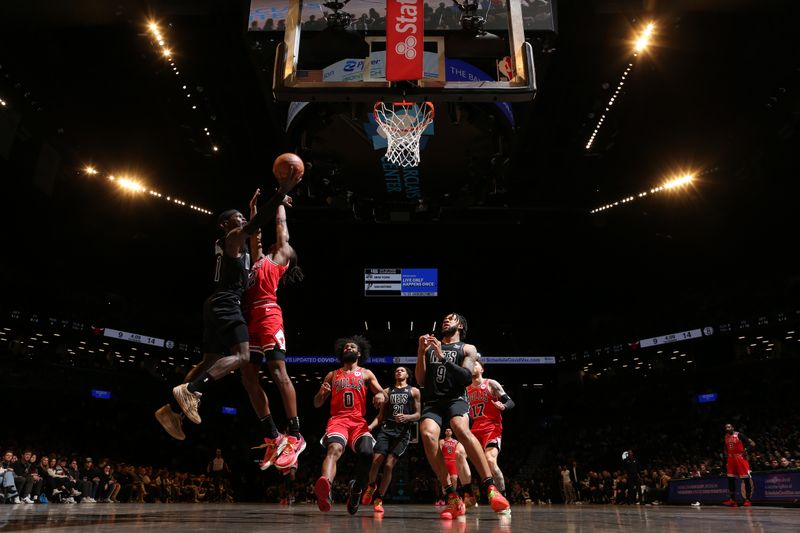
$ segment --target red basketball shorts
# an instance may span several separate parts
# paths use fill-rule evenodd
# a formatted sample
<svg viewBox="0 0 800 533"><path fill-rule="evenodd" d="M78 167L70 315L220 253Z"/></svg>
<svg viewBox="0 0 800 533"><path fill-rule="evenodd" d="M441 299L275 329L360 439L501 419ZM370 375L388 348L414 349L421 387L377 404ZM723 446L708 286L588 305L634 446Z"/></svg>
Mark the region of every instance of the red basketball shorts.
<svg viewBox="0 0 800 533"><path fill-rule="evenodd" d="M444 463L445 463L446 468L449 475L458 475L458 469L456 460L454 459L451 460L445 459Z"/></svg>
<svg viewBox="0 0 800 533"><path fill-rule="evenodd" d="M747 460L742 455L729 455L727 461L727 476L735 476L742 477L750 475L750 466Z"/></svg>
<svg viewBox="0 0 800 533"><path fill-rule="evenodd" d="M252 308L248 314L248 327L250 343L250 350L257 352L265 352L276 349L286 352L286 346L281 308L276 304L269 304Z"/></svg>
<svg viewBox="0 0 800 533"><path fill-rule="evenodd" d="M487 426L477 427L478 428L473 427L471 431L484 449L491 445L500 449L502 433L502 426L492 424Z"/></svg>
<svg viewBox="0 0 800 533"><path fill-rule="evenodd" d="M335 416L330 418L327 425L325 435L322 442L326 446L332 442L338 442L345 447L349 444L351 448L355 451L354 447L359 438L366 435L374 440L364 419L361 417L346 415L348 416Z"/></svg>

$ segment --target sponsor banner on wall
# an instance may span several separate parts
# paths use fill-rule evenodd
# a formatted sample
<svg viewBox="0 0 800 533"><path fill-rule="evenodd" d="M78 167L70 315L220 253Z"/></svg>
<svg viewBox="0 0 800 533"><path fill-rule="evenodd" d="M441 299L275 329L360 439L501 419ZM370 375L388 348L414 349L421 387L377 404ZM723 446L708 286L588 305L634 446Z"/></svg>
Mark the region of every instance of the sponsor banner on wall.
<svg viewBox="0 0 800 533"><path fill-rule="evenodd" d="M728 477L704 477L687 479L669 481L669 503L694 502L718 503L728 499ZM754 488L752 500L756 502L794 502L800 499L800 471L784 471L780 472L752 473ZM742 483L736 483L736 498L742 500Z"/></svg>

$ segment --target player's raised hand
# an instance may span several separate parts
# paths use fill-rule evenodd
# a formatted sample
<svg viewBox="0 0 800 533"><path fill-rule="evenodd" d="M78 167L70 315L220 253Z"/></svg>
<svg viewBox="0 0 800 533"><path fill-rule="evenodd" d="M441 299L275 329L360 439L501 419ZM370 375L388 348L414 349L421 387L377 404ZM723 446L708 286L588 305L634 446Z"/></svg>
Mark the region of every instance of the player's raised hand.
<svg viewBox="0 0 800 533"><path fill-rule="evenodd" d="M442 359L444 355L441 349L441 341L432 335L428 335L427 346L433 348L433 353L437 358Z"/></svg>
<svg viewBox="0 0 800 533"><path fill-rule="evenodd" d="M331 392L331 387L330 383L326 382L323 382L318 392L319 395L324 398L328 396Z"/></svg>
<svg viewBox="0 0 800 533"><path fill-rule="evenodd" d="M257 188L254 194L249 203L251 218L257 213L257 201L260 195L260 188Z"/></svg>

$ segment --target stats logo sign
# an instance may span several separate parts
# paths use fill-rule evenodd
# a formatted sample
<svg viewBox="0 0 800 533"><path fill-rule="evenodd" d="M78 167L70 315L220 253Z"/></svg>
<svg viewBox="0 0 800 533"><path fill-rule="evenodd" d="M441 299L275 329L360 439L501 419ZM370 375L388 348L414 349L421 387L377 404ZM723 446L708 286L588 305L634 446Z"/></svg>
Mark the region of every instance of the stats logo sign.
<svg viewBox="0 0 800 533"><path fill-rule="evenodd" d="M416 80L423 78L423 54L419 53L418 47L423 41L424 32L422 15L424 6L422 0L389 0L387 4L387 15L386 80L391 81Z"/></svg>

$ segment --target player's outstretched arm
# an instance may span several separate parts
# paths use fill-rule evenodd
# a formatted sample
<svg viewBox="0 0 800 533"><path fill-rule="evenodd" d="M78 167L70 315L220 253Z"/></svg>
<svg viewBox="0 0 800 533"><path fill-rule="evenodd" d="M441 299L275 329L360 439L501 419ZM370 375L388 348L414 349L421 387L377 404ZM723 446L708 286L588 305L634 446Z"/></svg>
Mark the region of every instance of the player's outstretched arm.
<svg viewBox="0 0 800 533"><path fill-rule="evenodd" d="M365 369L364 372L366 380L370 389L373 393L373 406L380 411L388 399L388 395L380 385L375 375L371 370Z"/></svg>
<svg viewBox="0 0 800 533"><path fill-rule="evenodd" d="M429 335L426 334L419 337L417 355L417 361L415 367L415 378L418 384L424 384L427 365L426 357L426 353L428 346L428 341Z"/></svg>
<svg viewBox="0 0 800 533"><path fill-rule="evenodd" d="M323 381L319 390L314 397L314 406L317 408L321 407L325 402L327 398L331 393L332 388L331 384L333 376L333 372L331 370L326 376Z"/></svg>
<svg viewBox="0 0 800 533"><path fill-rule="evenodd" d="M250 253L254 263L263 257L263 247L260 240L258 231L249 237L250 245ZM258 211L257 204L258 197L260 196L260 188L257 188L249 203L250 213L249 219L252 220L256 215Z"/></svg>
<svg viewBox="0 0 800 533"><path fill-rule="evenodd" d="M289 234L285 205L278 205L275 218L275 250L273 256L275 262L282 265L287 264L293 254L293 251L289 243Z"/></svg>
<svg viewBox="0 0 800 533"><path fill-rule="evenodd" d="M292 174L287 178L278 180L279 185L275 193L269 199L266 203L258 207L258 212L241 230L248 235L255 234L276 212L278 205L291 206L292 200L287 194L302 180L302 173L296 168L292 166Z"/></svg>
<svg viewBox="0 0 800 533"><path fill-rule="evenodd" d="M376 416L370 424L369 424L368 428L371 432L375 427L379 426L385 417L385 412L387 408L388 403L385 403L382 409L379 409ZM388 395L388 389L383 389L383 392Z"/></svg>
<svg viewBox="0 0 800 533"><path fill-rule="evenodd" d="M493 400L494 405L500 410L503 411L512 409L515 405L514 401L510 398L504 390L501 384L495 380L489 379L488 381L489 387L493 397L499 400Z"/></svg>
<svg viewBox="0 0 800 533"><path fill-rule="evenodd" d="M414 404L414 413L408 415L404 415L405 419L404 422L415 422L419 420L421 416L421 394L419 389L413 386L412 391L412 396Z"/></svg>

